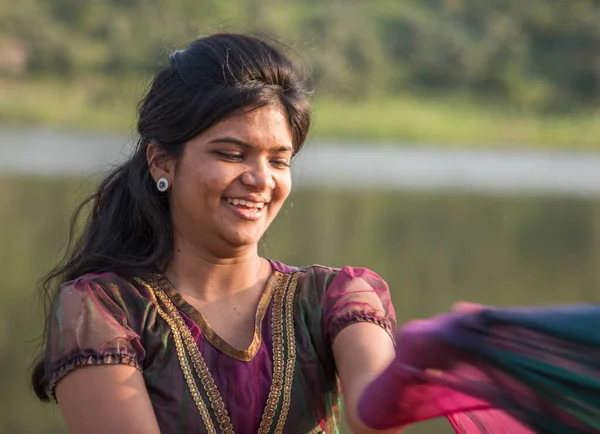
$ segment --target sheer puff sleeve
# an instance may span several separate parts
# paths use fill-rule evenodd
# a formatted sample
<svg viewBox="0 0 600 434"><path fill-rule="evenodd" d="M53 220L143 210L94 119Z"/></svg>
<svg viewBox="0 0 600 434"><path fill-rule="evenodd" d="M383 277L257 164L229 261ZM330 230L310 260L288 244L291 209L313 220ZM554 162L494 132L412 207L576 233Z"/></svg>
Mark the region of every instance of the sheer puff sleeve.
<svg viewBox="0 0 600 434"><path fill-rule="evenodd" d="M45 367L51 394L55 397L54 392L57 382L77 367L89 365L112 364L124 364L140 370L145 356L145 352L141 343L141 332L144 321L144 307L147 303L135 287L125 280L111 273L107 273L100 275L86 275L73 281L63 284L53 303L48 321Z"/></svg>
<svg viewBox="0 0 600 434"><path fill-rule="evenodd" d="M332 344L338 333L348 326L360 322L367 322L380 326L394 339L396 324L396 318L387 283L374 272L368 269L346 266L341 269L329 284L323 298L323 309L322 326L327 341Z"/></svg>

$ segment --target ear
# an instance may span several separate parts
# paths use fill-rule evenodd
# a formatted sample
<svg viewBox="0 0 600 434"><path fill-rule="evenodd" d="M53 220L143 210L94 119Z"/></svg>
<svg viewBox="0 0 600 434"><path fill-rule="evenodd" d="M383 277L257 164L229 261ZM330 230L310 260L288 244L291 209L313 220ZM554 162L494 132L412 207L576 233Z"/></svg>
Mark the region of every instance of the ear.
<svg viewBox="0 0 600 434"><path fill-rule="evenodd" d="M159 179L165 177L171 184L173 180L175 164L173 160L154 142L150 142L146 149L146 153L147 161L150 173L155 182L159 180Z"/></svg>

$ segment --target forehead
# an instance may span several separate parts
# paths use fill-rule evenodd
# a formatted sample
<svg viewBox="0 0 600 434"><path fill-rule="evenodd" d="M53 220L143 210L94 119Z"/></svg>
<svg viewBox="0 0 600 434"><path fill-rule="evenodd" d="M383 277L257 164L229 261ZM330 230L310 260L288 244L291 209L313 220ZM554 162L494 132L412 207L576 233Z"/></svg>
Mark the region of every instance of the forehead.
<svg viewBox="0 0 600 434"><path fill-rule="evenodd" d="M283 111L279 106L273 105L269 105L254 110L238 112L232 115L219 122L207 130L201 135L204 140L209 141L221 137L233 137L250 143L256 146L273 146L292 145L292 136L287 119Z"/></svg>

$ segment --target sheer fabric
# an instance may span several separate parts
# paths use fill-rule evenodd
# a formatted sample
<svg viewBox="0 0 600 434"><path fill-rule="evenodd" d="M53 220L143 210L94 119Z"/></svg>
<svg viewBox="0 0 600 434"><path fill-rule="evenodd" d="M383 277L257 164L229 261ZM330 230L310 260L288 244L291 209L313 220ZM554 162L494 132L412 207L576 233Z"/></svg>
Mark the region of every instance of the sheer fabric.
<svg viewBox="0 0 600 434"><path fill-rule="evenodd" d="M284 432L295 433L338 432L340 420L339 410L341 395L331 348L332 342L342 329L357 322L369 322L384 328L392 337L395 332L395 316L386 283L372 271L361 268L345 267L340 269L318 266L298 268L271 261L272 274L257 308L255 336L249 348L241 349L231 346L215 333L200 312L187 303L163 276L157 280L182 317L207 365L230 416L234 429L238 432L257 432L272 385L274 372L273 354L281 354L283 366L293 366L290 378L283 378L282 395L287 391L291 398L287 412L283 411L284 400L280 397L274 411L276 418L286 413ZM109 272L99 275L86 275L63 286L52 308L47 339L46 371L49 375L52 392L59 381L79 366L98 364L126 364L141 371L162 433L202 433L206 431L180 368L171 328L158 314L151 279L133 283ZM282 320L283 329L275 327Z"/></svg>
<svg viewBox="0 0 600 434"><path fill-rule="evenodd" d="M409 323L399 331L397 339L398 358L364 394L361 400L360 413L366 424L379 429L409 425L416 422L437 417L447 417L457 433L486 434L554 433L559 434L600 433L600 306L579 305L538 308L486 309L472 313L445 314L431 319Z"/></svg>

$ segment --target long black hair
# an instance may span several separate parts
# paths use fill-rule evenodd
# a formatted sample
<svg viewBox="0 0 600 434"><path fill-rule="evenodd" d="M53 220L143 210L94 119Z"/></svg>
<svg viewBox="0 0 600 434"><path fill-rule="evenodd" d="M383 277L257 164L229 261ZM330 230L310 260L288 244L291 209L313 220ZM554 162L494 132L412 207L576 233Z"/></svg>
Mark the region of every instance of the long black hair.
<svg viewBox="0 0 600 434"><path fill-rule="evenodd" d="M124 277L140 276L164 268L171 260L173 241L172 225L167 195L158 191L149 171L146 155L148 143L155 143L168 157L176 159L182 152L186 143L227 116L242 109L250 110L277 103L284 111L291 130L295 154L302 148L310 125L310 106L303 78L287 56L270 44L251 36L236 34L217 34L195 40L189 46L170 55L170 65L158 72L138 108L137 145L131 157L104 177L93 194L77 208L72 220L66 257L44 278L41 289L46 316L61 284L88 273L114 272ZM41 401L49 401L48 387L49 381L44 365L45 347L34 366L31 379L33 389ZM79 217L89 204L91 210L80 235L76 235Z"/></svg>

